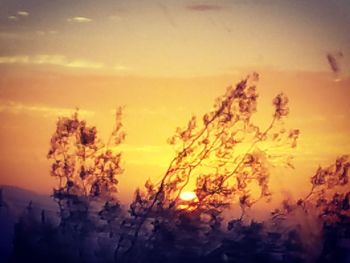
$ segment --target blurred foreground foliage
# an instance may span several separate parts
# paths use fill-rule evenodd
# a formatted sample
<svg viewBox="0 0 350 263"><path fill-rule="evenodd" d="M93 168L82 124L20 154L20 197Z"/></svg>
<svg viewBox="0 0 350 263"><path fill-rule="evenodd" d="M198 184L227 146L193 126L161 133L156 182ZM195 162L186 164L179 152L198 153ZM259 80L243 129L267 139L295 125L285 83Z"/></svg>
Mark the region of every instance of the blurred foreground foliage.
<svg viewBox="0 0 350 263"><path fill-rule="evenodd" d="M185 127L178 129L168 142L174 147L175 156L159 182L146 181L144 189L136 189L135 196L128 209L121 205L116 197L118 177L122 175L121 159L122 155L118 148L125 138L122 122L122 109L117 110L115 127L107 143L103 143L98 137L96 128L79 119L78 111L71 117L59 118L48 155L52 163L51 175L57 178L58 185L53 192L53 197L57 202L59 209L58 218L47 215L46 211L34 209L30 203L15 227L15 233L12 262L214 262L349 262L350 235L349 192L348 172L350 165L349 156L341 156L331 165L325 168L319 167L310 179L310 194L296 201L285 199L266 221L258 222L248 216L247 211L252 210L257 202L269 202L272 195L269 185L271 167L276 165L293 168L291 150L296 147L299 134L299 129L288 129L285 124L289 111L287 95L280 93L272 101L274 108L269 122L263 128L253 123L253 117L257 110L258 95L257 90L258 74L253 73L234 86L229 87L224 94L216 99L213 108L200 119L193 116ZM181 200L180 195L194 179L196 198L188 201ZM232 207L240 210L238 217L225 216L225 212Z"/></svg>

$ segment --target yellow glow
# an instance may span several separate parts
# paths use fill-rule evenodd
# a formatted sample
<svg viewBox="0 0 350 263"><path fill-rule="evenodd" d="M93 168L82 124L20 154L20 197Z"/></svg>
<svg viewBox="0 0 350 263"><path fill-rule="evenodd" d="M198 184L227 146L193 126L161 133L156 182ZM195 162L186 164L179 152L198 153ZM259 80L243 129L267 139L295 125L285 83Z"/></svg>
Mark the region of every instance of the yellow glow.
<svg viewBox="0 0 350 263"><path fill-rule="evenodd" d="M47 141L53 133L57 116L70 116L77 105L80 109L79 116L90 124L96 126L102 140L107 141L114 124L113 119L116 105L125 105L124 124L128 139L116 151L122 151L122 160L125 173L120 176L118 187L120 200L125 203L131 201L136 187L142 188L148 178L156 182L162 177L174 155L173 148L165 143L173 134L177 126L183 127L187 122L191 112L200 117L212 108L213 100L224 92L227 83L237 83L245 71L235 77L229 76L181 79L175 78L118 77L106 75L70 74L58 71L54 74L45 74L39 70L32 72L23 68L15 68L14 64L10 74L1 67L0 82L1 97L0 106L0 121L5 124L0 129L2 146L0 150L0 184L10 184L48 194L57 182L47 174L49 163L46 159ZM286 189L295 197L309 191L309 177L319 165L325 166L332 162L341 153L348 153L350 148L350 125L345 120L349 118L348 105L350 78L346 78L340 82L333 82L328 73L317 73L303 72L296 74L292 72L278 72L260 69L262 79L257 88L261 91L258 111L253 121L264 129L271 118L271 98L282 90L289 96L291 104L291 114L286 123L287 127L301 129L301 137L295 152L294 166L297 170L285 169L276 163L268 167L271 172L270 184L272 192L277 194ZM177 207L188 211L188 207L196 207L196 198L193 202L183 200L182 195L195 189L197 175L215 173L215 155L194 171L177 203ZM71 62L66 58L38 56L34 55L28 61L60 63ZM268 144L260 144L260 150L268 150L268 154L285 156L285 149L274 149ZM7 57L3 62L26 63L27 56L14 58ZM235 156L247 152L247 145L243 144L235 149ZM256 198L260 192L254 186L251 194ZM273 198L277 202L285 196L281 194ZM85 87L89 87L89 93L85 94ZM305 96L313 98L312 104ZM308 87L301 91L297 87Z"/></svg>
<svg viewBox="0 0 350 263"><path fill-rule="evenodd" d="M182 192L179 197L180 197L181 200L186 201L193 201L198 198L197 197L197 196L195 192L191 191L185 191L187 192Z"/></svg>

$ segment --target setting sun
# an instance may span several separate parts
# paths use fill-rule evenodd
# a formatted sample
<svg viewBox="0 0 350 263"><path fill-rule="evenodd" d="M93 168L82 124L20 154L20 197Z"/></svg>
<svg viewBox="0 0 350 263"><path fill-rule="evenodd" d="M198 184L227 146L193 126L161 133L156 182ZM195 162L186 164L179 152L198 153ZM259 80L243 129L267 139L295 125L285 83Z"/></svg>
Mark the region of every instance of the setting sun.
<svg viewBox="0 0 350 263"><path fill-rule="evenodd" d="M347 262L350 258L350 57L350 0L315 0L303 1L281 0L163 0L128 1L107 0L0 0L0 262L20 263L24 262L149 263L237 262L308 263Z"/></svg>
<svg viewBox="0 0 350 263"><path fill-rule="evenodd" d="M187 192L182 192L179 197L180 197L181 200L186 201L193 201L198 198L197 197L197 196L195 192L191 191L185 191Z"/></svg>

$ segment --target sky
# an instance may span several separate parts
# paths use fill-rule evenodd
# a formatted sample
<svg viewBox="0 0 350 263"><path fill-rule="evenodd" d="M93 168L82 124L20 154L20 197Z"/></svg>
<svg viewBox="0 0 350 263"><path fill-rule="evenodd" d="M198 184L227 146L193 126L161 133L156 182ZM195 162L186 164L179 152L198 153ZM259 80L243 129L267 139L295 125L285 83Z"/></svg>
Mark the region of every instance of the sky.
<svg viewBox="0 0 350 263"><path fill-rule="evenodd" d="M133 190L148 178L160 178L174 154L166 142L174 133L177 126L184 126L192 114L200 115L210 110L215 98L223 94L227 86L234 84L251 71L258 71L262 77L259 86L260 101L256 121L265 123L272 113L271 100L276 93L283 91L289 96L291 103L291 114L287 125L302 130L299 145L295 152L296 169L292 171L277 170L275 186L284 189L290 188L290 179L295 185L295 191L306 191L308 177L320 165L329 164L337 155L350 153L350 126L347 121L350 115L350 36L348 26L350 22L350 2L346 0L290 1L279 0L175 1L49 0L0 0L0 184L10 184L49 194L56 181L49 176L49 162L46 158L50 137L54 131L57 117L70 115L78 106L82 117L98 128L102 137L106 139L113 125L113 110L119 105L125 106L124 120L127 138L122 148L125 173L120 180L119 194L123 200L130 200ZM336 61L338 70L334 71L326 57L330 54Z"/></svg>

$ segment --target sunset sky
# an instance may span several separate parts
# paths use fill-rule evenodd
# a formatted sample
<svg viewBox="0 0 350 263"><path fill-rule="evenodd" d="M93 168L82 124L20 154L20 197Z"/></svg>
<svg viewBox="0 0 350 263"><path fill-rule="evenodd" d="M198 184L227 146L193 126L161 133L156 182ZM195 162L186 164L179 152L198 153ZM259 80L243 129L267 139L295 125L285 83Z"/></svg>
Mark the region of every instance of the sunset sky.
<svg viewBox="0 0 350 263"><path fill-rule="evenodd" d="M266 126L272 113L271 99L282 90L289 96L291 111L287 125L302 130L299 145L294 153L296 170L292 171L275 170L273 185L283 191L303 192L307 187L307 178L318 166L332 162L337 155L350 154L350 29L350 2L346 0L313 0L307 1L257 0L198 1L170 0L166 1L66 0L0 0L0 184L15 185L42 193L49 193L56 182L49 175L49 163L46 159L50 139L58 116L69 115L79 106L82 117L97 127L102 138L106 139L113 126L113 110L119 105L125 106L124 122L127 138L122 148L125 173L120 180L119 192L122 200L130 200L136 186L142 185L147 178L157 179L162 175L174 153L165 141L174 134L176 126L184 126L192 114L201 115L210 109L215 98L223 94L227 86L234 84L251 71L258 71L262 77L258 87L260 96L256 121ZM339 71L333 73L326 55L331 54L336 58Z"/></svg>

